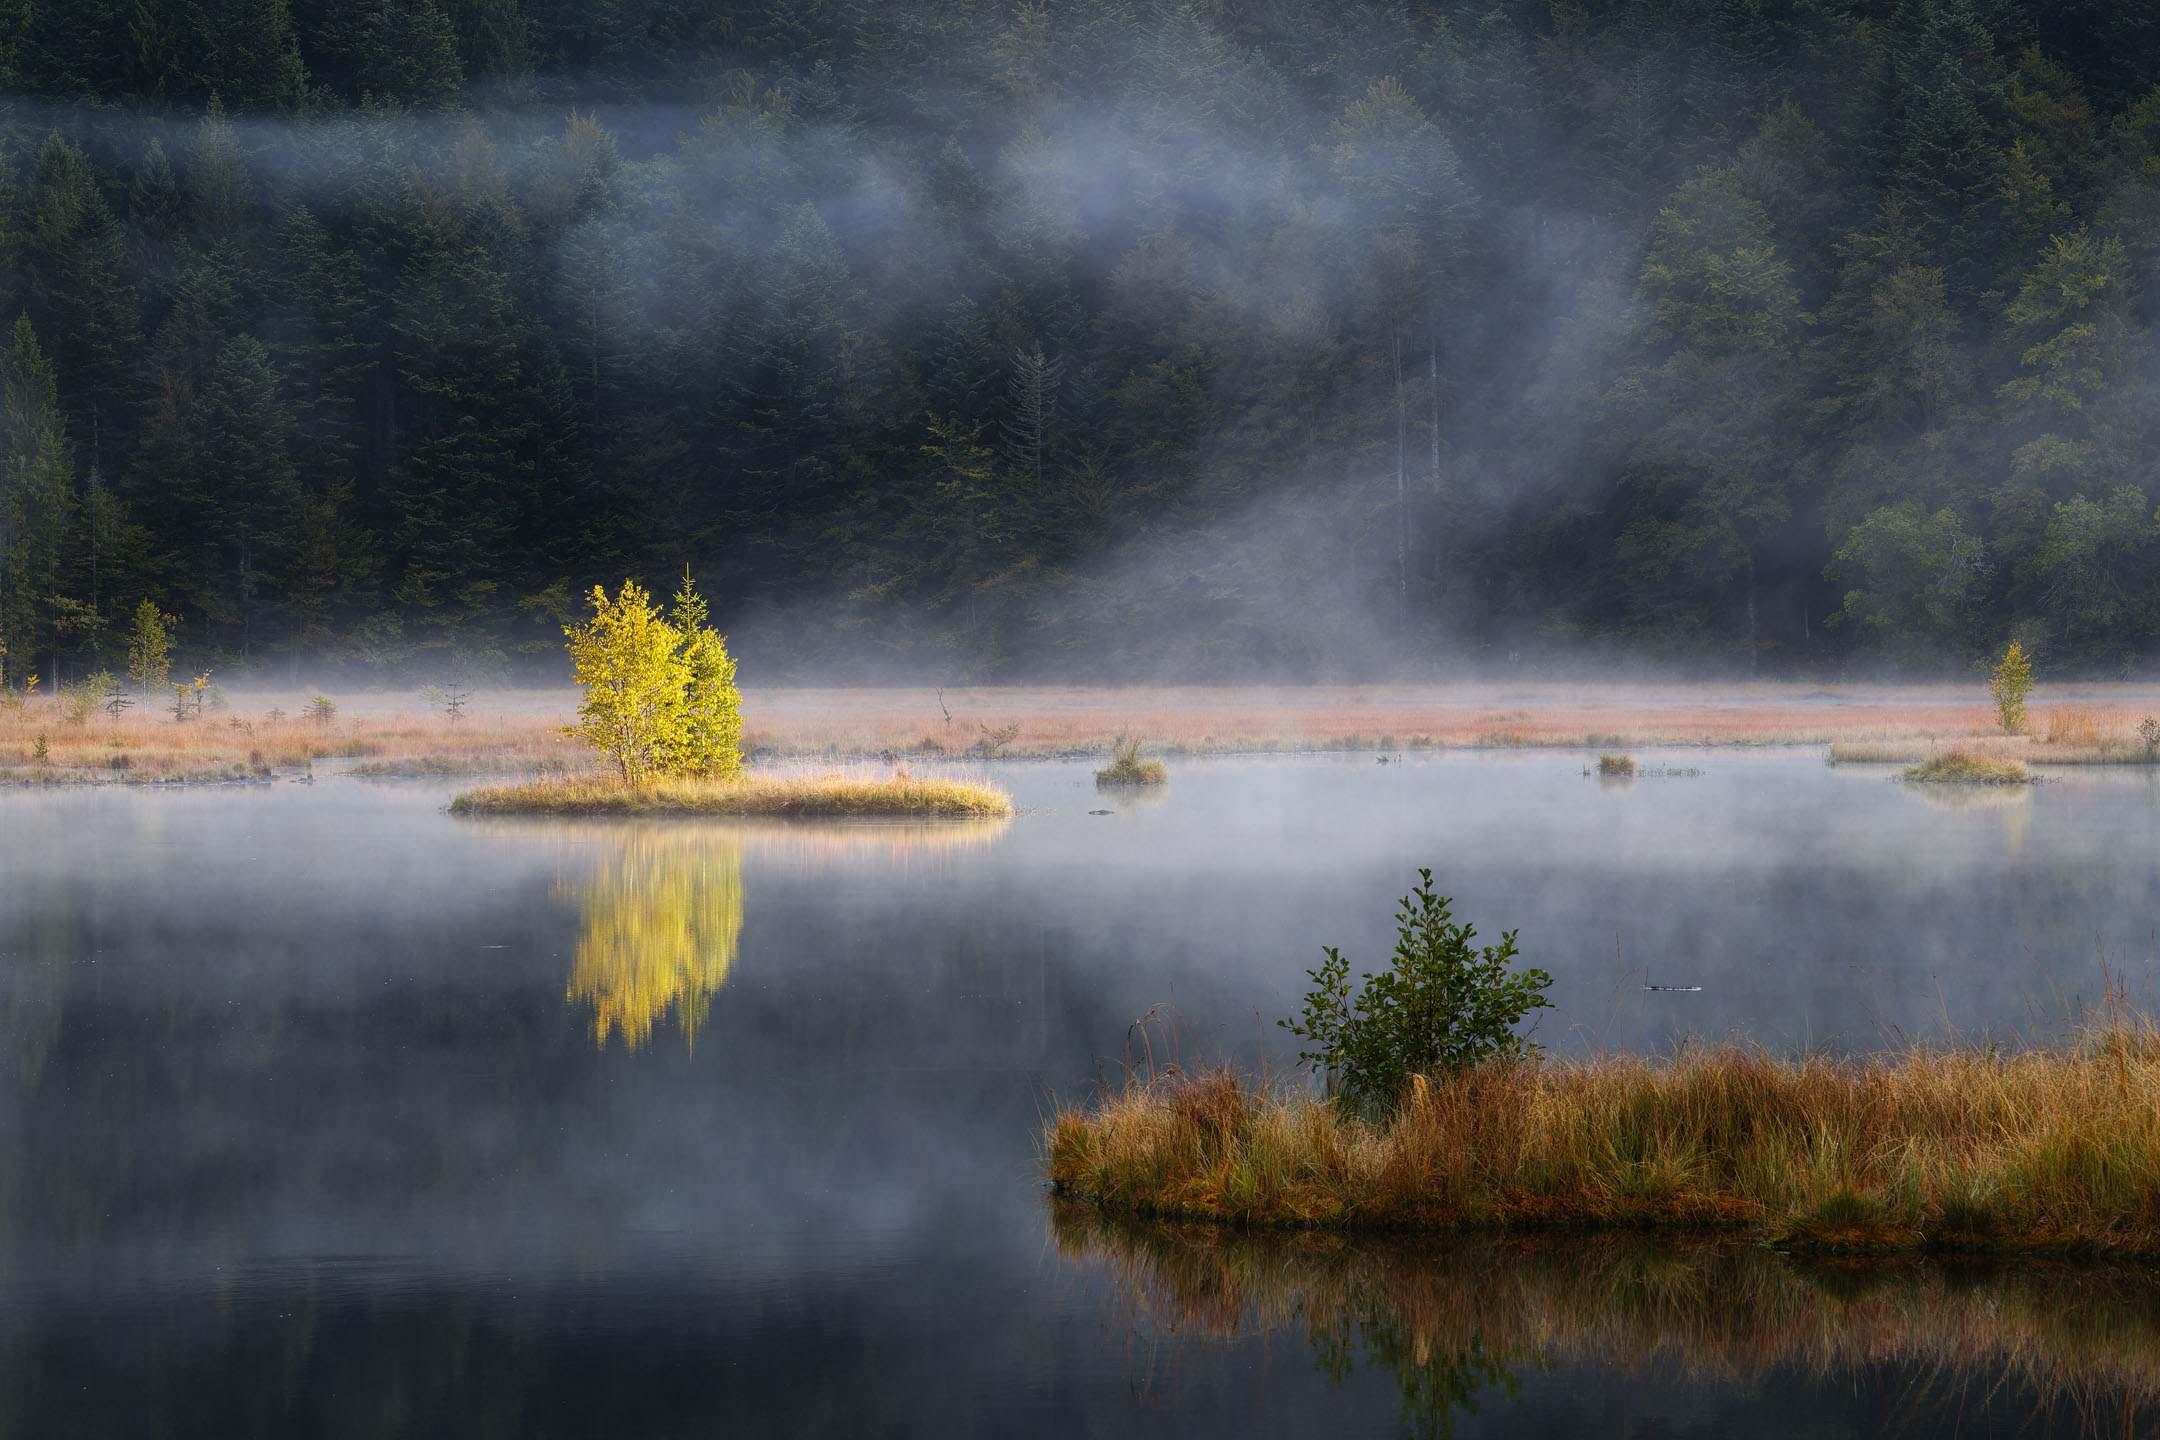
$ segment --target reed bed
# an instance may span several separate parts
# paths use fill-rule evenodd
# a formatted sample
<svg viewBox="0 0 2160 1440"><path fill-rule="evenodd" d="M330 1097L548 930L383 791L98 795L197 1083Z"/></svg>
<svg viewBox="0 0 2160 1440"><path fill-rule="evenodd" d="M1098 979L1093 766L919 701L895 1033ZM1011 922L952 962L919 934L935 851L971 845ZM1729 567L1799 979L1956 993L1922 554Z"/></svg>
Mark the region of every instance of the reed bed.
<svg viewBox="0 0 2160 1440"><path fill-rule="evenodd" d="M853 775L757 776L721 781L666 780L631 786L610 777L578 776L488 788L459 795L449 808L458 815L622 816L874 816L982 817L1010 815L1010 795L978 782L898 773L884 779Z"/></svg>
<svg viewBox="0 0 2160 1440"><path fill-rule="evenodd" d="M1329 1234L1172 1225L1107 1215L1094 1207L1053 1201L1052 1227L1062 1259L1103 1271L1135 1328L1222 1340L1291 1329L1336 1354L1351 1337L1361 1338L1370 1358L1399 1371L1460 1370L1463 1357L1482 1357L1504 1370L1570 1359L1638 1371L1657 1361L1694 1380L1744 1384L1792 1368L1830 1377L1894 1363L1937 1376L1948 1392L1996 1396L2007 1379L2040 1404L2105 1415L2111 1426L2128 1411L2147 1417L2160 1402L2160 1316L2151 1269L2017 1258L1951 1267L1927 1257L1812 1262L1729 1237L1352 1238ZM1405 1398L1446 1393L1400 1372Z"/></svg>
<svg viewBox="0 0 2160 1440"><path fill-rule="evenodd" d="M2035 706L2032 737L1999 737L1981 691L1946 687L1670 686L1464 685L1228 687L749 688L743 691L747 749L767 757L1113 757L1117 737L1145 734L1157 754L1396 751L1471 748L1545 748L1623 751L1633 746L1832 745L1834 762L1918 763L1946 744L1970 745L2039 763L2142 763L2154 757L2137 724L2160 704L2117 686L2077 687L2062 703ZM377 774L529 773L590 765L591 753L559 732L576 718L577 695L566 688L479 691L456 722L413 691L335 695L337 718L321 727L299 718L313 695L297 690L232 691L225 711L176 724L155 703L112 720L99 710L70 725L64 704L49 698L0 705L0 778L111 782L231 777L341 758L365 760ZM33 756L41 733L49 749L42 765Z"/></svg>
<svg viewBox="0 0 2160 1440"><path fill-rule="evenodd" d="M67 704L49 699L0 704L0 783L154 783L262 778L329 760L358 760L369 774L424 774L534 771L587 762L584 747L563 743L553 730L560 722L549 710L523 707L511 713L477 715L454 723L435 715L388 707L379 697L337 705L336 716L321 723L303 716L312 695L275 692L232 696L223 710L178 722L154 709L132 708L115 717L98 708L71 718Z"/></svg>
<svg viewBox="0 0 2160 1440"><path fill-rule="evenodd" d="M1923 741L1983 733L1992 723L1988 700L1979 688L1854 686L1824 689L1792 684L1638 686L1590 684L1297 686L1029 687L744 690L746 723L752 744L783 753L870 754L1109 755L1118 736L1147 735L1152 749L1164 755L1536 747L1588 749L1686 745L1821 745L1836 740ZM2081 702L2108 712L2130 704L2100 686Z"/></svg>
<svg viewBox="0 0 2160 1440"><path fill-rule="evenodd" d="M1843 1252L1942 1248L2160 1257L2160 1035L2148 1021L2121 1013L2049 1048L1915 1047L1882 1057L1782 1059L1743 1044L1692 1045L1668 1056L1521 1060L1418 1085L1389 1120L1369 1121L1315 1096L1305 1084L1240 1076L1227 1068L1161 1075L1058 1110L1043 1132L1040 1159L1057 1194L1086 1199L1113 1212L1249 1225L1507 1230L1546 1227L1742 1227L1792 1247Z"/></svg>

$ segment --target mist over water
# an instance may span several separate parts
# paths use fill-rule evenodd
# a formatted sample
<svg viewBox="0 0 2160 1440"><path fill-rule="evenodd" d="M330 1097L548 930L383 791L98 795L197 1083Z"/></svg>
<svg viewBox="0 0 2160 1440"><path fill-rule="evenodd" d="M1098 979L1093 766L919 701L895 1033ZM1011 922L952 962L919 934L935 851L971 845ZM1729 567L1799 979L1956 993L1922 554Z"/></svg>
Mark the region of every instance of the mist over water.
<svg viewBox="0 0 2160 1440"><path fill-rule="evenodd" d="M955 826L461 824L441 813L449 789L429 782L0 792L0 1414L12 1429L117 1433L180 1415L206 1433L328 1422L431 1434L481 1424L565 1434L603 1418L628 1434L719 1422L796 1433L832 1424L925 1433L1150 1429L1291 1434L1301 1425L1390 1434L1401 1414L1391 1372L1365 1357L1338 1389L1292 1338L1186 1336L1173 1374L1135 1350L1119 1272L1059 1251L1031 1156L1041 1115L1115 1065L1134 1017L1167 1001L1185 1018L1184 1051L1283 1062L1277 1030L1324 942L1377 967L1393 942L1389 910L1422 863L1485 935L1519 927L1525 958L1556 975L1542 1037L1556 1049L1744 1033L1776 1046L1872 1047L1886 1035L2014 1029L2098 989L2094 941L2146 961L2160 795L2141 772L2091 773L1965 808L1806 755L1674 752L1637 759L1691 775L1603 784L1561 753L1184 761L1160 796L1105 799L1078 764L991 766L1022 808L1012 821ZM1642 1416L1736 1417L1776 1434L1785 1395L1861 1417L1902 1382L1807 1369L1707 1380L1684 1364L1635 1373ZM1606 1405L1621 1359L1597 1351L1521 1372L1522 1410L1494 1390L1479 1426Z"/></svg>

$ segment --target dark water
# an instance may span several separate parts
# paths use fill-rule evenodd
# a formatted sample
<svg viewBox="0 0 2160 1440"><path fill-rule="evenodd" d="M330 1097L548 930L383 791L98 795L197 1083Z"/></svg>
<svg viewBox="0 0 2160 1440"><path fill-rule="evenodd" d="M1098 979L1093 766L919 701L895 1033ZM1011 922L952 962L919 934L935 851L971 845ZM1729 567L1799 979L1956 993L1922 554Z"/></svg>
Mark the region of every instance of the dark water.
<svg viewBox="0 0 2160 1440"><path fill-rule="evenodd" d="M1643 1044L1742 1027L1772 1042L1865 1046L1892 1030L2024 1028L2099 990L2096 942L2143 980L2160 911L2160 794L2142 772L2076 774L2035 790L1952 805L1797 753L1663 756L1702 773L1603 785L1568 755L1188 762L1160 797L1100 800L1077 765L1001 768L1026 811L1011 822L968 827L466 824L442 813L450 787L337 779L243 789L0 792L0 1435L1398 1434L1764 1435L2115 1433L2148 1382L2119 1341L2160 1352L2160 1284L2143 1272L1805 1271L1780 1258L1357 1251L1357 1262L1230 1253L1203 1237L1118 1233L1053 1213L1033 1176L1031 1135L1053 1092L1081 1087L1151 1003L1176 1003L1185 1047L1261 1055L1323 942L1377 965L1417 864L1487 933L1518 926L1525 955L1556 974L1549 1043ZM1636 1293L1689 1296L1693 1310L1615 1302ZM2071 1316L2039 1343L2019 1316Z"/></svg>

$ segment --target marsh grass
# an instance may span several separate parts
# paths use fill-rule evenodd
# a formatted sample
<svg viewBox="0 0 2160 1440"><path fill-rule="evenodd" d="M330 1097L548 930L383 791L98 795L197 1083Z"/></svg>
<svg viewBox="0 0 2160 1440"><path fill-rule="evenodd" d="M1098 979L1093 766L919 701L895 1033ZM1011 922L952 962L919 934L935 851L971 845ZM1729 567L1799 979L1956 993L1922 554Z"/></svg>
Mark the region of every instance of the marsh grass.
<svg viewBox="0 0 2160 1440"><path fill-rule="evenodd" d="M1051 1227L1063 1261L1106 1273L1113 1305L1137 1332L1227 1340L1287 1332L1304 1337L1321 1357L1362 1347L1366 1362L1396 1372L1408 1410L1438 1393L1443 1403L1409 1418L1444 1421L1448 1387L1415 1382L1461 1372L1466 1357L1481 1357L1502 1371L1548 1367L1555 1359L1637 1370L1659 1361L1699 1380L1746 1384L1795 1370L1837 1377L1896 1362L1950 1391L1996 1396L2007 1381L2042 1408L2061 1407L2106 1420L2083 1433L2147 1433L2124 1422L2160 1406L2160 1322L2150 1269L2029 1259L1948 1263L1925 1256L1816 1260L1782 1255L1734 1236L1347 1237L1331 1233L1183 1225L1108 1215L1096 1207L1052 1200Z"/></svg>
<svg viewBox="0 0 2160 1440"><path fill-rule="evenodd" d="M1125 785L1150 786L1168 783L1167 765L1158 760L1139 760L1139 740L1120 737L1113 747L1113 759L1110 765L1096 772L1095 779L1098 785Z"/></svg>
<svg viewBox="0 0 2160 1440"><path fill-rule="evenodd" d="M77 725L59 724L55 706L43 701L0 709L0 781L140 784L262 778L281 770L304 769L323 761L352 760L375 762L386 773L461 773L472 768L517 773L586 762L584 747L564 743L554 732L556 713L533 705L452 726L435 717L418 718L386 706L333 703L326 719L293 694L234 694L229 712L180 722L141 706L114 718L92 717ZM33 760L33 739L40 730L49 732L48 763L40 768Z"/></svg>
<svg viewBox="0 0 2160 1440"><path fill-rule="evenodd" d="M886 778L839 774L791 776L750 776L734 780L669 780L629 786L614 778L585 775L488 788L459 795L449 808L458 815L631 816L1003 816L1011 813L1010 795L982 784L954 779L916 776L901 770Z"/></svg>
<svg viewBox="0 0 2160 1440"><path fill-rule="evenodd" d="M1633 777L1636 771L1635 761L1628 755L1607 752L1600 755L1596 767L1598 775L1612 777Z"/></svg>
<svg viewBox="0 0 2160 1440"><path fill-rule="evenodd" d="M1994 756L1971 749L1955 747L1939 752L1902 771L1902 778L1908 782L1938 784L2018 785L2031 783L2031 775L2025 764L2016 759Z"/></svg>
<svg viewBox="0 0 2160 1440"><path fill-rule="evenodd" d="M1782 1059L1745 1044L1691 1045L1665 1057L1531 1058L1482 1066L1454 1078L1418 1079L1392 1116L1367 1120L1319 1098L1304 1083L1215 1069L1142 1071L1088 1103L1061 1106L1041 1135L1041 1162L1056 1193L1092 1201L1110 1212L1247 1225L1502 1230L1547 1227L1742 1227L1794 1248L1854 1252L1941 1247L2160 1257L2160 1032L2143 1016L2117 1005L2050 1047L1915 1046L1882 1057Z"/></svg>

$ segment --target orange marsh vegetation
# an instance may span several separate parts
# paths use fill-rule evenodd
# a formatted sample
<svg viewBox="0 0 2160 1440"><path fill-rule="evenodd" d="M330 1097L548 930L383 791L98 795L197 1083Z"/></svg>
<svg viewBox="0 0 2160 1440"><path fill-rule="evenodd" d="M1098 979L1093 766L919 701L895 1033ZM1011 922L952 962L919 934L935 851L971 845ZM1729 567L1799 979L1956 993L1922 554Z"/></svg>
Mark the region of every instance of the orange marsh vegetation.
<svg viewBox="0 0 2160 1440"><path fill-rule="evenodd" d="M1248 1079L1227 1069L1164 1073L1059 1109L1042 1133L1042 1164L1055 1191L1119 1213L1251 1225L1516 1231L1555 1227L1739 1227L1794 1248L1844 1252L1936 1248L2160 1257L2160 1029L2117 1004L2060 1043L2042 1047L1916 1046L1882 1056L1781 1058L1740 1044L1692 1045L1672 1055L1500 1061L1416 1087L1390 1117L1371 1121L1319 1098L1303 1082Z"/></svg>
<svg viewBox="0 0 2160 1440"><path fill-rule="evenodd" d="M1985 693L1977 687L1498 685L1259 686L746 688L745 743L752 752L786 756L1107 756L1120 736L1140 737L1148 754L1512 747L1613 749L1665 745L1835 745L1834 759L1912 763L1953 742L2039 763L2150 760L2138 723L2160 709L2160 696L2120 686L2049 687L2034 703L2029 736L1998 737ZM239 778L329 759L349 759L382 773L560 773L590 766L586 749L555 732L575 718L576 692L559 687L477 691L457 721L420 692L331 693L337 714L322 724L302 718L312 691L233 689L203 716L176 723L157 701L111 717L99 708L70 719L65 703L46 696L0 704L0 780L111 780Z"/></svg>

